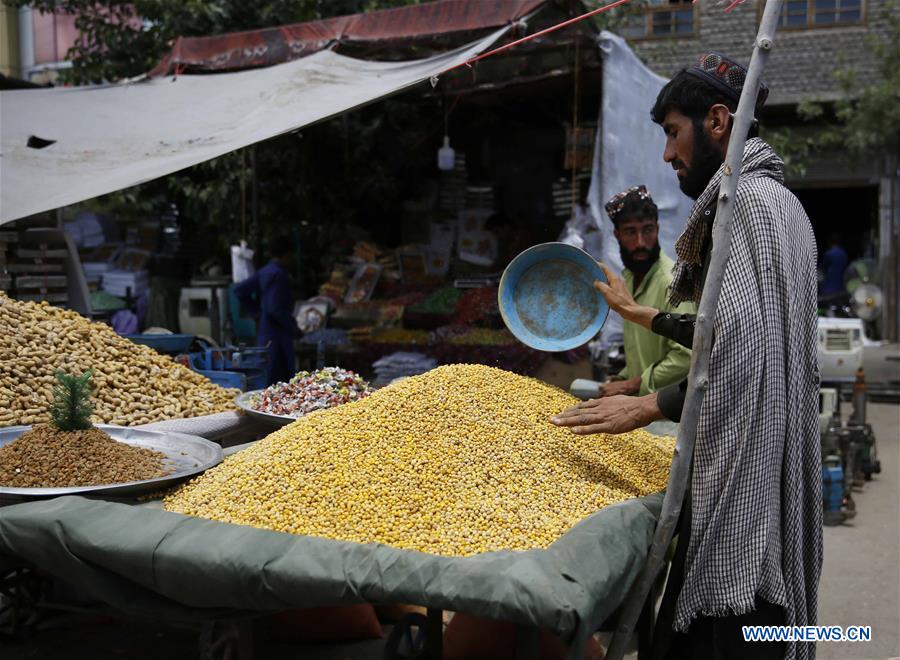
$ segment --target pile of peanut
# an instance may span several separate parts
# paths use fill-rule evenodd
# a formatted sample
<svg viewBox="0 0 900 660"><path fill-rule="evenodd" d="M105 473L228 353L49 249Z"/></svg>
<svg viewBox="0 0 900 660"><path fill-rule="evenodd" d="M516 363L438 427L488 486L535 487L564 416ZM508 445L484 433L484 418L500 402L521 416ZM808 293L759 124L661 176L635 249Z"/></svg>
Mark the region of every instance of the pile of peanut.
<svg viewBox="0 0 900 660"><path fill-rule="evenodd" d="M0 293L0 427L48 422L56 370L79 374L89 369L94 369L93 422L121 425L137 425L170 419L195 417L234 409L233 399L240 392L217 386L201 375L150 349L117 335L113 329L103 323L93 323L76 313L41 303L18 301Z"/></svg>

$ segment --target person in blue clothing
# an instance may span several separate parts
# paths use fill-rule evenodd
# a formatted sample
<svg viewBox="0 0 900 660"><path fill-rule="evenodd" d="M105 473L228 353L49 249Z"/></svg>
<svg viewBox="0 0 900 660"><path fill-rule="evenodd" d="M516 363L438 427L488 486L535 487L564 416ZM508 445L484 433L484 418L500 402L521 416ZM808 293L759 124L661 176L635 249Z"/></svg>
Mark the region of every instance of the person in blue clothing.
<svg viewBox="0 0 900 660"><path fill-rule="evenodd" d="M822 264L825 274L822 289L822 295L826 296L845 292L844 279L844 273L847 267L849 259L847 253L840 244L840 235L836 233L832 233L829 237L830 247L823 255Z"/></svg>
<svg viewBox="0 0 900 660"><path fill-rule="evenodd" d="M235 286L234 292L244 310L258 316L257 345L269 347L268 384L287 381L295 374L294 341L296 323L293 317L294 302L290 277L287 268L292 251L292 240L287 236L274 238L269 247L270 261L255 274Z"/></svg>

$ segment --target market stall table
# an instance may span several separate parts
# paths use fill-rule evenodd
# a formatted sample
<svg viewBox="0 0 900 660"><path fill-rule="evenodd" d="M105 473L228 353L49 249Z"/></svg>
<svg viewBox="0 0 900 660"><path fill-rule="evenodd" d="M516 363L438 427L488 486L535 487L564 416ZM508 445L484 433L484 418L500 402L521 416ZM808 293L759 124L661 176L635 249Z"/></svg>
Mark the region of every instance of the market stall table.
<svg viewBox="0 0 900 660"><path fill-rule="evenodd" d="M570 644L568 658L580 658L588 638L615 612L645 559L661 505L661 493L609 506L585 518L545 550L491 552L469 557L438 556L373 544L361 544L275 532L186 516L161 510L157 501L136 506L73 496L0 508L0 572L7 578L30 571L60 579L81 593L129 616L178 622L242 621L290 608L362 603L411 603L429 608L431 657L440 657L440 610L460 612L519 624L521 650L533 650L538 628L549 629Z"/></svg>
<svg viewBox="0 0 900 660"><path fill-rule="evenodd" d="M293 608L358 603L410 603L514 622L530 628L548 628L572 643L569 657L579 658L587 639L617 607L644 559L662 498L653 496L608 507L582 522L547 550L490 553L468 558L442 557L384 547L297 536L193 518L150 508L71 497L7 507L0 512L0 569L5 574L27 568L62 579L79 591L130 616L184 622L231 620Z"/></svg>

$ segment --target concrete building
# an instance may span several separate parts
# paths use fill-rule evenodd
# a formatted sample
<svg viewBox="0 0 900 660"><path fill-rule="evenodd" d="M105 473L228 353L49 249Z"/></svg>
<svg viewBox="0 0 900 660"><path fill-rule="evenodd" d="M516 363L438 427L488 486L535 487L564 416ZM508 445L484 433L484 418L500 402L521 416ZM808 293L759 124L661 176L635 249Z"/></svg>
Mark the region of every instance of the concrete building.
<svg viewBox="0 0 900 660"><path fill-rule="evenodd" d="M877 82L880 72L865 41L872 38L886 40L896 38L889 25L888 12L898 12L898 4L891 0L785 0L775 45L764 76L771 90L762 118L764 138L766 129L793 128L799 137L822 128L803 124L797 116L797 105L805 101L834 102L845 94L835 74L836 69L854 68L857 89ZM898 174L898 153L874 153L869 157L852 161L842 153L817 153L810 153L803 173L789 172L788 185L797 195L812 219L820 250L827 249L827 235L838 231L851 258L870 257L878 259L883 273L885 302L880 328L883 338L898 342L900 331L900 290L898 284L900 229L900 178ZM642 59L659 74L671 77L706 50L717 50L746 63L750 56L765 0L748 0L725 14L723 3L683 0L650 0L648 6L619 30Z"/></svg>
<svg viewBox="0 0 900 660"><path fill-rule="evenodd" d="M10 77L19 77L20 73L18 27L18 10L7 5L0 3L0 74Z"/></svg>
<svg viewBox="0 0 900 660"><path fill-rule="evenodd" d="M54 83L60 69L70 67L71 63L66 60L67 51L75 43L78 34L75 24L75 15L60 13L42 13L27 7L17 9L0 3L0 74L38 84Z"/></svg>

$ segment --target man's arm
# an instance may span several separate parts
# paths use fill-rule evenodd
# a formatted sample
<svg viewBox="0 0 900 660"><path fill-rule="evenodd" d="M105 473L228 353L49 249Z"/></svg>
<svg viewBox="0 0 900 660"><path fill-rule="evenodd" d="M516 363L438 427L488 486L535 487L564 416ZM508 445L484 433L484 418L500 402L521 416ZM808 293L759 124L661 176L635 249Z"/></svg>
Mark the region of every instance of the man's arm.
<svg viewBox="0 0 900 660"><path fill-rule="evenodd" d="M627 396L612 396L586 401L566 410L552 418L551 422L557 426L568 427L576 434L583 435L598 433L619 434L641 428L653 422L664 418L657 401L658 392L641 397Z"/></svg>
<svg viewBox="0 0 900 660"><path fill-rule="evenodd" d="M696 323L696 315L691 313L659 312L652 318L650 329L654 332L688 349L692 348L694 331Z"/></svg>
<svg viewBox="0 0 900 660"><path fill-rule="evenodd" d="M600 267L607 276L608 283L595 281L594 286L601 292L609 306L626 320L644 327L660 335L668 338L688 348L692 346L695 321L695 314L679 314L668 312L662 312L655 308L638 304L628 291L622 279L615 275L606 265L601 263Z"/></svg>
<svg viewBox="0 0 900 660"><path fill-rule="evenodd" d="M657 393L657 405L663 417L673 422L680 422L686 396L687 378L677 383L660 389Z"/></svg>
<svg viewBox="0 0 900 660"><path fill-rule="evenodd" d="M652 328L655 333L666 338L665 347L667 352L662 359L647 368L642 375L642 384L640 394L645 394L679 382L686 377L690 369L691 355L691 347L693 336L693 318L697 308L693 302L683 302L673 307L667 303L661 312L653 319ZM683 338L690 343L683 343L656 329L660 324L660 316L663 320L666 315L691 319L689 323L682 323L681 327L688 326L690 334L690 338L685 331Z"/></svg>
<svg viewBox="0 0 900 660"><path fill-rule="evenodd" d="M598 397L605 397L619 395L636 395L640 389L641 379L640 374L633 375L626 356L626 363L622 370L617 374L610 376L606 382L600 385L598 392Z"/></svg>
<svg viewBox="0 0 900 660"><path fill-rule="evenodd" d="M639 394L644 395L661 389L685 378L689 372L691 359L691 351L671 340L667 340L666 344L669 350L659 361L648 366L641 375Z"/></svg>
<svg viewBox="0 0 900 660"><path fill-rule="evenodd" d="M254 316L258 314L260 310L260 296L259 273L258 272L236 284L233 290L235 295L239 302L242 310L246 313Z"/></svg>
<svg viewBox="0 0 900 660"><path fill-rule="evenodd" d="M610 308L617 312L627 321L640 325L650 330L653 318L659 313L658 309L638 304L628 290L623 279L617 275L605 264L601 263L599 265L607 278L607 282L595 281L594 286L603 296Z"/></svg>
<svg viewBox="0 0 900 660"><path fill-rule="evenodd" d="M640 375L630 378L624 378L612 379L608 382L600 386L598 396L603 397L619 395L636 395L640 392L642 385L642 378Z"/></svg>

